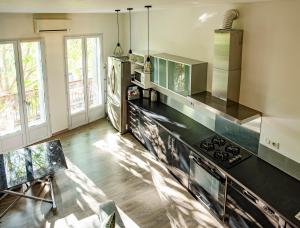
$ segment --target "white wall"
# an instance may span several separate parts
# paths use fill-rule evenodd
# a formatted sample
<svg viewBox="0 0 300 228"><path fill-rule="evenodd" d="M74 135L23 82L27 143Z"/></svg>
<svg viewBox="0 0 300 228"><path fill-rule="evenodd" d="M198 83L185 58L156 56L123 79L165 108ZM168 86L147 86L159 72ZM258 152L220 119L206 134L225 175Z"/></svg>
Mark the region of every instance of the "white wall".
<svg viewBox="0 0 300 228"><path fill-rule="evenodd" d="M245 30L244 38L241 91L241 102L262 111L265 115L262 122L261 143L265 144L265 140L268 136L272 140L280 142L280 147L279 152L287 156L300 163L300 88L300 70L299 66L300 54L300 46L299 42L300 38L299 24L300 18L300 1L294 0L286 0L281 2L248 4L240 6L241 16L240 24Z"/></svg>
<svg viewBox="0 0 300 228"><path fill-rule="evenodd" d="M203 5L198 7L162 10L151 10L150 15L150 50L170 53L209 62L208 75L208 90L211 90L213 55L213 31L221 25L224 13L227 9L235 7L240 8L241 18L235 27L244 29L243 59L242 68L241 93L240 102L246 105L264 112L262 127L261 142L264 143L266 137L281 143L278 152L300 163L300 104L298 100L300 96L300 74L299 70L300 48L300 31L298 30L300 18L300 2L296 0L286 0L281 2L244 4L238 5L227 4ZM146 12L137 12L132 15L133 43L133 50L146 50Z"/></svg>
<svg viewBox="0 0 300 228"><path fill-rule="evenodd" d="M76 34L75 35L103 33L104 51L105 62L108 55L110 55L116 43L116 33L115 16L112 14L70 14L66 15L72 20L72 31L68 33L47 33L35 34L33 30L33 18L32 14L0 14L0 39L14 39L38 37L43 37L45 41L46 63L49 95L49 99L52 133L58 132L67 128L68 128L67 109L67 101L65 85L64 56L64 42L63 37L66 35Z"/></svg>

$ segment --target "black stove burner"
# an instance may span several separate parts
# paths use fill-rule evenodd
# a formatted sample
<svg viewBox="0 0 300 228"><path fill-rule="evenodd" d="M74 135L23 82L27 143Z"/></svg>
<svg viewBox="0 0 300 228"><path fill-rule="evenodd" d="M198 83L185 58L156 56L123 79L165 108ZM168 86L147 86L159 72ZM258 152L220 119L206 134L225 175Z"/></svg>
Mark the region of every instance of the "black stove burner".
<svg viewBox="0 0 300 228"><path fill-rule="evenodd" d="M226 144L226 140L218 136L216 136L212 138L212 143L217 145L220 146L224 146Z"/></svg>
<svg viewBox="0 0 300 228"><path fill-rule="evenodd" d="M201 151L212 158L215 162L223 167L228 168L230 168L251 156L251 153L236 145L228 140L228 141L224 138L218 135L213 135L201 141L200 143L196 144L196 145L200 150Z"/></svg>
<svg viewBox="0 0 300 228"><path fill-rule="evenodd" d="M218 151L215 151L213 155L214 157L215 158L222 161L227 161L229 158L229 153L227 153L222 151L216 150Z"/></svg>
<svg viewBox="0 0 300 228"><path fill-rule="evenodd" d="M210 151L214 150L214 144L207 142L202 142L200 145L200 147L206 151Z"/></svg>
<svg viewBox="0 0 300 228"><path fill-rule="evenodd" d="M240 152L240 148L237 147L232 145L227 146L225 147L225 151L234 155L238 155Z"/></svg>

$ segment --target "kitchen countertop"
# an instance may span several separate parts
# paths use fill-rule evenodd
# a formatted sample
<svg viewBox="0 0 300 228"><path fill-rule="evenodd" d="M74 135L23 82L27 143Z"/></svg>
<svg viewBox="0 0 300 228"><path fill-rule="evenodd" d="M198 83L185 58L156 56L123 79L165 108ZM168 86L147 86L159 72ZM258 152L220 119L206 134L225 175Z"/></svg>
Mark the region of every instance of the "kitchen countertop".
<svg viewBox="0 0 300 228"><path fill-rule="evenodd" d="M254 155L251 156L251 157L244 161L229 169L223 169L228 175L249 190L259 197L288 220L298 226L300 226L300 221L295 218L295 216L300 210L300 181L288 175L280 170ZM141 99L137 100L129 101L132 104L147 112L147 115L169 130L176 137L192 147L195 150L210 160L210 157L198 150L194 145L204 139L211 136L216 133L176 110L160 102L151 102L147 99Z"/></svg>

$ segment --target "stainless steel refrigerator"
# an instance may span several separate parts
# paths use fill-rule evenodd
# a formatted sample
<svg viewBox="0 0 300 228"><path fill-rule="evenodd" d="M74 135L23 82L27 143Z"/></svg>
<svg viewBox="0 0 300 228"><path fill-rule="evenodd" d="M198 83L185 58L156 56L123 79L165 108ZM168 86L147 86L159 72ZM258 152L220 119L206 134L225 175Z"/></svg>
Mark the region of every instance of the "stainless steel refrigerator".
<svg viewBox="0 0 300 228"><path fill-rule="evenodd" d="M127 115L127 109L126 98L127 88L130 83L131 79L131 75L130 71L131 71L130 63L127 57L108 57L108 64L107 87L107 112L109 119L112 124L120 133L126 133Z"/></svg>

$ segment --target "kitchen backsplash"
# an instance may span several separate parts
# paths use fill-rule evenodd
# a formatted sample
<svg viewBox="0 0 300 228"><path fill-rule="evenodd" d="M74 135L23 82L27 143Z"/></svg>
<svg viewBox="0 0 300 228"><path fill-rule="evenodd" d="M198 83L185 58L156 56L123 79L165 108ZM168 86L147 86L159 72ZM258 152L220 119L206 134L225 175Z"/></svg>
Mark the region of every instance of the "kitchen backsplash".
<svg viewBox="0 0 300 228"><path fill-rule="evenodd" d="M244 127L243 126L230 121L220 116L216 116L215 123L215 131L219 134L229 139L248 150L256 154L258 154L259 143L260 133Z"/></svg>
<svg viewBox="0 0 300 228"><path fill-rule="evenodd" d="M192 108L187 105L180 102L172 98L160 93L160 101L165 104L177 110L193 119L201 124L234 142L255 154L262 159L286 173L295 178L300 180L300 164L266 147L259 143L261 119L242 125L235 123L213 113L203 108L199 107Z"/></svg>
<svg viewBox="0 0 300 228"><path fill-rule="evenodd" d="M260 135L260 123L256 130L252 130L251 128L240 125L225 119L224 118L213 113L206 109L199 107L192 108L174 99L163 94L160 94L160 101L165 104L177 110L186 115L205 126L210 129L227 138L256 154L258 154L259 141Z"/></svg>

